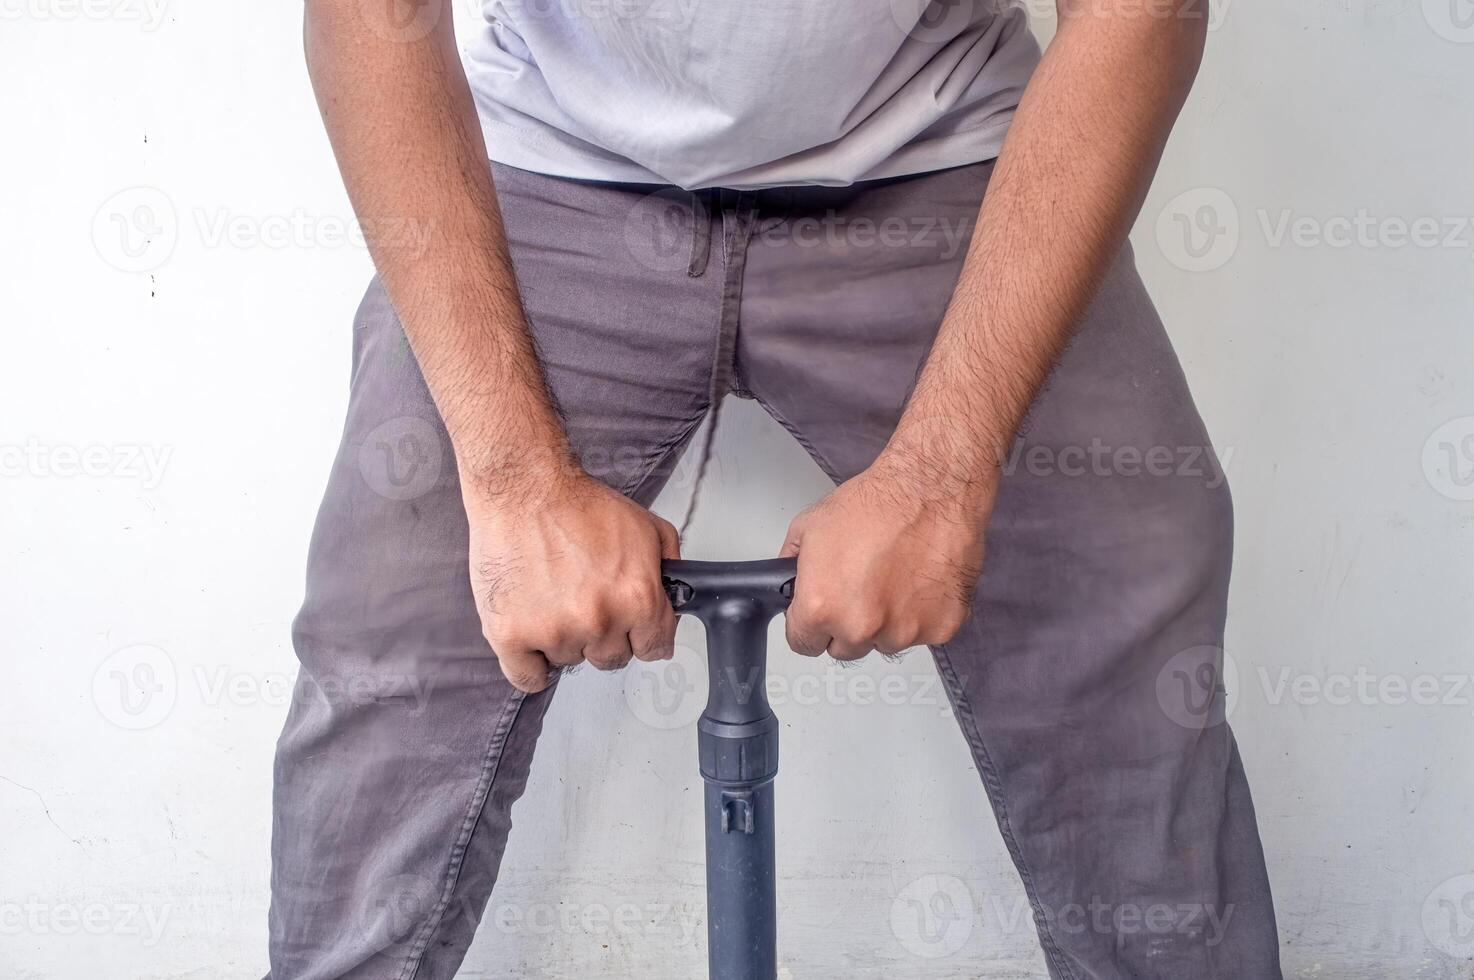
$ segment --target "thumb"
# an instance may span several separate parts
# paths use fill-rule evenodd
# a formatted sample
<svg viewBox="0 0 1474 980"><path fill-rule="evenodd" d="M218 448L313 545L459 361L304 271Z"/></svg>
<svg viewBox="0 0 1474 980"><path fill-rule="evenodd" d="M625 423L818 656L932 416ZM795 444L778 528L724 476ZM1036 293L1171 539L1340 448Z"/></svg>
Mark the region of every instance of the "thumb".
<svg viewBox="0 0 1474 980"><path fill-rule="evenodd" d="M678 560L680 556L680 539L678 530L669 521L652 514L655 519L656 528L659 538L662 560Z"/></svg>
<svg viewBox="0 0 1474 980"><path fill-rule="evenodd" d="M808 518L808 511L803 511L795 517L790 524L778 557L783 558L796 557L800 551L801 543Z"/></svg>

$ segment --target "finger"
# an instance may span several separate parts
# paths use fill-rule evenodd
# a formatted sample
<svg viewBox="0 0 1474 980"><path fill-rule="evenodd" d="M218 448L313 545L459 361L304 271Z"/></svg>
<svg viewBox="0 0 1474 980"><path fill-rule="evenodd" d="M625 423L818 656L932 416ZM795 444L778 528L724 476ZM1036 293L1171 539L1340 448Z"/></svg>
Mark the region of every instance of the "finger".
<svg viewBox="0 0 1474 980"><path fill-rule="evenodd" d="M876 651L887 656L894 656L916 645L920 641L905 632L892 630L878 636L875 640L874 646Z"/></svg>
<svg viewBox="0 0 1474 980"><path fill-rule="evenodd" d="M799 555L801 543L809 512L805 510L796 515L790 524L778 557L783 558L790 558Z"/></svg>
<svg viewBox="0 0 1474 980"><path fill-rule="evenodd" d="M652 514L660 542L661 558L665 560L678 560L680 556L680 542L679 533L673 524L657 515Z"/></svg>
<svg viewBox="0 0 1474 980"><path fill-rule="evenodd" d="M953 640L971 617L971 609L965 604L959 602L947 604L939 608L929 608L923 611L918 609L921 619L912 645L941 646Z"/></svg>
<svg viewBox="0 0 1474 980"><path fill-rule="evenodd" d="M580 640L568 640L548 643L539 651L553 667L565 668L580 665L584 660L584 642Z"/></svg>
<svg viewBox="0 0 1474 980"><path fill-rule="evenodd" d="M828 646L828 653L836 661L847 662L859 660L867 656L874 649L870 642L858 642L841 640L835 637Z"/></svg>
<svg viewBox="0 0 1474 980"><path fill-rule="evenodd" d="M629 641L635 658L643 662L652 662L671 659L674 655L674 646L676 627L676 617L668 602L665 602L663 611L657 613L631 629L629 633Z"/></svg>
<svg viewBox="0 0 1474 980"><path fill-rule="evenodd" d="M676 617L671 600L657 574L651 580L636 587L625 599L625 614L619 619L630 624L627 629L629 644L635 658L647 662L670 659L673 655Z"/></svg>
<svg viewBox="0 0 1474 980"><path fill-rule="evenodd" d="M610 671L621 669L627 665L634 656L629 635L625 632L617 632L596 639L583 648L583 658L599 670Z"/></svg>
<svg viewBox="0 0 1474 980"><path fill-rule="evenodd" d="M536 650L520 647L504 647L495 651L499 665L508 682L516 689L530 694L537 693L547 688L552 680L552 668L548 660Z"/></svg>
<svg viewBox="0 0 1474 980"><path fill-rule="evenodd" d="M816 657L823 653L832 641L832 637L828 631L818 626L809 626L800 608L791 607L785 619L785 633L789 648L803 656Z"/></svg>
<svg viewBox="0 0 1474 980"><path fill-rule="evenodd" d="M806 585L809 580L804 575L806 560L800 556L791 602L785 613L785 633L789 648L803 656L816 657L823 653L832 640L832 635L824 623ZM780 557L793 557L799 552L807 511L796 516L791 523Z"/></svg>

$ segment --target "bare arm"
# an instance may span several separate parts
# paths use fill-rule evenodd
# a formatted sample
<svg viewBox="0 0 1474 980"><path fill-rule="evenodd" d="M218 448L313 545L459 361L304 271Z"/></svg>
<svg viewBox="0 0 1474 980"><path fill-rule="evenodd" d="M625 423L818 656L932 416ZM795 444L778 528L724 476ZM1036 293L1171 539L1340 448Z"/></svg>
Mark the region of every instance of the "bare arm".
<svg viewBox="0 0 1474 980"><path fill-rule="evenodd" d="M471 533L470 574L485 632L512 683L527 691L546 687L549 667L590 660L601 666L622 666L631 656L664 657L673 641L674 620L659 581L659 559L677 556L674 529L589 476L577 464L548 392L521 306L475 107L457 52L448 5L432 0L412 2L425 28L407 30L390 16L407 5L353 0L307 0L304 44L314 89L344 180L381 277L453 442ZM427 248L409 251L392 234L408 218L429 232Z"/></svg>
<svg viewBox="0 0 1474 980"><path fill-rule="evenodd" d="M1121 246L1140 209L1172 127L1194 79L1204 45L1207 9L1197 4L1144 5L1129 1L1061 0L1059 32L1024 97L988 191L970 253L935 346L893 444L904 453L914 421L943 416L964 427L972 467L955 475L987 486L1021 420Z"/></svg>
<svg viewBox="0 0 1474 980"><path fill-rule="evenodd" d="M845 659L950 639L965 619L983 556L983 532L996 495L1000 466L1019 424L1119 250L1137 214L1198 68L1206 38L1206 5L1189 0L1154 5L1124 0L1059 0L1059 31L1026 91L994 173L964 268L930 356L898 428L875 465L795 520L784 551L800 555L800 585L789 620L789 642L804 653L830 652ZM807 589L802 567L811 560L815 568L852 569L848 575L830 573ZM875 556L861 563L841 557L851 553Z"/></svg>
<svg viewBox="0 0 1474 980"><path fill-rule="evenodd" d="M399 40L388 18L394 4L367 4L345 0L309 0L306 6L305 41L309 69L319 106L349 193L383 283L401 319L457 451L462 470L499 484L516 475L509 464L529 451L539 467L568 461L567 441L549 399L523 317L473 101L459 61L448 16L438 16L436 26L420 39ZM411 217L430 230L428 250L411 254L390 232Z"/></svg>

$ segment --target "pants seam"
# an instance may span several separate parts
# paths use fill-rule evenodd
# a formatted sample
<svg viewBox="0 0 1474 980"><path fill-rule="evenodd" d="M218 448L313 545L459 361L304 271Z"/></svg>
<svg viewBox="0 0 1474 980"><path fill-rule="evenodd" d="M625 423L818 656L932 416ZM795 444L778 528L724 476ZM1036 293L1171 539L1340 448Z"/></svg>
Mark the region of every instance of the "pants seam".
<svg viewBox="0 0 1474 980"><path fill-rule="evenodd" d="M752 392L752 397L764 410L772 418L781 425L809 455L825 474L837 485L845 481L828 460L782 413L756 392Z"/></svg>
<svg viewBox="0 0 1474 980"><path fill-rule="evenodd" d="M688 441L692 434L699 426L710 408L710 403L704 405L695 418L688 421L672 436L655 447L650 454L648 463L637 473L618 488L622 495L632 498L651 476L677 449Z"/></svg>
<svg viewBox="0 0 1474 980"><path fill-rule="evenodd" d="M741 303L746 271L746 257L757 212L757 197L746 192L739 192L722 215L723 271L720 305L713 358L712 395L713 406L728 392L733 372L738 335L740 328Z"/></svg>
<svg viewBox="0 0 1474 980"><path fill-rule="evenodd" d="M714 442L724 399L731 387L731 380L735 373L735 362L747 252L756 215L757 197L747 192L738 192L732 197L721 191L718 202L721 206L722 254L722 280L708 396L711 419L706 440L701 449L695 482L677 533L684 536L691 525L699 505L701 489L714 447Z"/></svg>
<svg viewBox="0 0 1474 980"><path fill-rule="evenodd" d="M1048 916L1043 914L1034 880L1012 828L1002 784L995 766L983 740L972 708L944 646L931 647L938 666L950 688L957 708L959 724L962 728L987 791L993 803L1005 842L1017 868L1035 912L1042 921L1038 922L1041 944L1051 963L1063 980L1078 980L1078 976L1065 959L1063 951L1050 931Z"/></svg>
<svg viewBox="0 0 1474 980"><path fill-rule="evenodd" d="M483 759L481 775L451 852L441 896L416 938L399 974L398 980L415 980L425 953L435 933L439 928L455 891L471 837L478 822L505 753L505 748L526 697L524 692L514 691L502 713Z"/></svg>

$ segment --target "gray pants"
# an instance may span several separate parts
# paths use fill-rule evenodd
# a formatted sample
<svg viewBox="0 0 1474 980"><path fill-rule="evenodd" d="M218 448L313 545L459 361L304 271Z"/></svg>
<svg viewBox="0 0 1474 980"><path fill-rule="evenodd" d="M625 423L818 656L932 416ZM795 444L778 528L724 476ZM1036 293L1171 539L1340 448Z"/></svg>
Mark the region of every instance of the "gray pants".
<svg viewBox="0 0 1474 980"><path fill-rule="evenodd" d="M1026 423L1006 467L973 616L956 640L931 651L1031 902L1051 978L1279 979L1273 911L1249 791L1224 711L1219 680L1232 533L1231 499L1171 347L1127 253L1122 255ZM467 527L448 440L392 308L374 283L356 316L349 417L311 544L306 599L293 633L302 671L276 759L270 959L272 980L440 980L455 974L488 900L552 690L526 697L505 682L482 635L467 576ZM713 376L729 377L734 394L755 399L839 482L864 469L887 441L948 303L992 167L984 165L849 187L699 194L562 180L501 167L494 171L527 314L574 446L590 472L646 505L655 497L712 404Z"/></svg>

